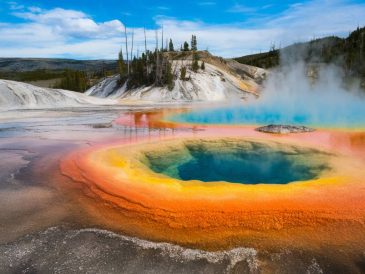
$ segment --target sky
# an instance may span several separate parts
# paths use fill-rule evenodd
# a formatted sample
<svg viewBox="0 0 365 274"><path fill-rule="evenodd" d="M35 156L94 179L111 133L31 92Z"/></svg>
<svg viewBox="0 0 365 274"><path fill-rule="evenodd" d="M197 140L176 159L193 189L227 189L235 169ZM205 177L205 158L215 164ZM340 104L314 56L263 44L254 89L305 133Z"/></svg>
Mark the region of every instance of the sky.
<svg viewBox="0 0 365 274"><path fill-rule="evenodd" d="M222 0L182 0L178 1L146 0L35 0L0 0L0 57L44 57L86 59L116 59L119 51L124 45L124 27L126 26L130 41L134 32L134 55L144 51L144 28L146 31L149 49L155 48L155 37L157 29L160 38L163 27L165 39L170 37L178 49L185 40L189 41L193 33L197 36L199 49L208 50L214 54L225 57L237 57L269 50L274 44L277 49L296 42L301 42L330 35L345 37L358 26L365 26L365 0L344 0L270 1L258 0L252 1Z"/></svg>

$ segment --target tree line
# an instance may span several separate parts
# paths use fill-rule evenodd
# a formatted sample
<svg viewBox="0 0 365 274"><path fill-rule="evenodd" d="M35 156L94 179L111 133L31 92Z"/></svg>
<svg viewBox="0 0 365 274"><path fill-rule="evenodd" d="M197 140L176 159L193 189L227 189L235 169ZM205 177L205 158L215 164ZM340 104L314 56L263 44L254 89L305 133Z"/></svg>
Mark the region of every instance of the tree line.
<svg viewBox="0 0 365 274"><path fill-rule="evenodd" d="M90 86L90 81L89 77L86 72L82 71L69 70L65 70L63 74L64 74L63 78L56 84L55 83L54 88L56 88L75 91L78 92L83 92L87 90Z"/></svg>
<svg viewBox="0 0 365 274"><path fill-rule="evenodd" d="M144 31L144 44L145 48L141 56L134 54L134 33L133 29L130 36L125 26L124 33L125 42L118 55L118 64L120 79L119 85L127 84L127 89L153 85L159 87L166 87L170 90L174 89L176 75L172 67L172 63L169 57L169 52L176 52L175 46L171 38L164 43L164 33L162 27L161 36L160 38L158 31L155 32L155 39L156 45L154 50L147 49L147 42L146 31ZM198 62L199 58L196 52L198 49L197 37L192 34L190 44L186 41L181 45L180 50L181 52L193 51L192 71L196 71L200 68ZM180 79L186 79L186 76L180 75ZM181 74L186 73L186 68L181 71ZM205 63L200 67L205 69ZM158 44L160 40L162 44Z"/></svg>

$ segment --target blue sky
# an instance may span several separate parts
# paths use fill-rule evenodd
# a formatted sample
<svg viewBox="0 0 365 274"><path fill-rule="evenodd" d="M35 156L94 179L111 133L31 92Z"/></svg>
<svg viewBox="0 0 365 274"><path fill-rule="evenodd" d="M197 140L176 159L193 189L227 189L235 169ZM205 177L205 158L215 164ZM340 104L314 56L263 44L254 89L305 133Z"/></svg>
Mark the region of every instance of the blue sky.
<svg viewBox="0 0 365 274"><path fill-rule="evenodd" d="M198 42L201 49L209 49L212 53L226 57L238 56L268 50L273 43L278 47L292 43L329 35L345 36L356 27L365 25L365 1L351 0L270 1L258 0L254 1L214 0L157 1L137 0L40 0L36 1L26 0L16 0L12 1L0 0L0 57L65 57L83 59L114 58L123 44L122 33L126 24L130 37L133 29L135 37L135 50L143 51L143 28L146 27L149 47L153 47L155 31L164 27L165 37L172 37L177 47L194 33L198 36Z"/></svg>
<svg viewBox="0 0 365 274"><path fill-rule="evenodd" d="M61 0L54 1L44 0L37 1L19 0L16 2L8 1L4 1L2 5L2 15L10 22L19 22L19 18L16 18L8 12L9 7L34 6L49 10L60 7L65 9L69 9L82 11L90 15L97 21L106 21L114 19L122 20L128 24L141 27L145 26L152 28L156 26L154 18L162 16L177 18L181 20L199 20L208 23L219 24L225 24L249 21L253 16L268 16L278 14L284 11L294 4L298 4L298 1L278 1L276 2L259 0L253 1L234 1L230 0L222 1L216 1L212 0L200 1L187 0L183 1L165 1L159 0L155 1L141 0ZM301 1L304 3L309 1Z"/></svg>

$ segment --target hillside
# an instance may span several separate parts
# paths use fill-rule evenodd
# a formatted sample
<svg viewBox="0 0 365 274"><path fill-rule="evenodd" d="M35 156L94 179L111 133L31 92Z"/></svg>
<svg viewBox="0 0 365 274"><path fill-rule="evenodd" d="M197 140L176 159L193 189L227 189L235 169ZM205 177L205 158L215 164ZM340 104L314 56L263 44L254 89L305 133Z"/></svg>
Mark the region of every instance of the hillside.
<svg viewBox="0 0 365 274"><path fill-rule="evenodd" d="M161 86L153 84L149 85L130 85L129 79L122 81L118 75L108 77L87 91L85 94L103 98L120 98L126 100L153 101L175 102L180 101L222 101L227 100L242 99L251 94L257 95L259 91L261 83L266 76L265 70L241 64L233 60L227 60L212 55L205 51L199 51L195 53L191 52L165 52L163 57L170 61L173 81L173 87L170 89L165 86ZM193 54L197 54L199 60L198 64L200 69L196 71L192 70ZM186 74L185 78L181 79L181 71L186 68ZM205 69L200 68L204 61Z"/></svg>
<svg viewBox="0 0 365 274"><path fill-rule="evenodd" d="M209 102L234 101L245 99L249 96L257 96L260 90L260 84L266 76L266 70L241 64L233 60L227 60L212 55L204 51L194 53L199 55L199 68L196 72L192 68L193 52L167 52L163 53L170 64L172 72L173 89L155 84L128 87L128 79L121 79L119 74L105 77L84 94L67 90L38 87L27 83L5 80L0 80L0 109L17 109L56 108L104 105L108 105L137 103L142 104L156 103ZM181 72L183 68L187 70L185 77L181 79Z"/></svg>
<svg viewBox="0 0 365 274"><path fill-rule="evenodd" d="M99 105L110 105L119 103L115 100L94 98L83 94L71 91L37 87L29 84L6 80L0 80L0 110L15 109L23 109L51 108L76 107Z"/></svg>
<svg viewBox="0 0 365 274"><path fill-rule="evenodd" d="M303 43L298 43L284 48L280 50L272 50L268 52L240 57L233 59L241 63L242 63L267 69L274 67L284 62L292 62L300 60L303 60L308 63L332 63L338 65L343 68L347 76L361 77L361 78L365 79L365 26L354 31L346 38L340 38L335 36L318 39Z"/></svg>

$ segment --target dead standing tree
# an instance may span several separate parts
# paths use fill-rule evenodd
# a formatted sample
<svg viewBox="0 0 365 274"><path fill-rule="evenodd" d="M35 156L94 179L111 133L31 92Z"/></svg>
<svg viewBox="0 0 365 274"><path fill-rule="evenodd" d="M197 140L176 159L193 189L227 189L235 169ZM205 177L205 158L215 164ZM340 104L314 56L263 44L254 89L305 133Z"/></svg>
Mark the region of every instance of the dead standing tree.
<svg viewBox="0 0 365 274"><path fill-rule="evenodd" d="M132 40L131 51L130 55L131 61L133 60L133 56L134 44L134 29L132 29Z"/></svg>
<svg viewBox="0 0 365 274"><path fill-rule="evenodd" d="M155 52L156 58L156 63L155 80L155 85L158 85L159 73L159 59L158 42L158 31L157 28L155 32L156 44Z"/></svg>
<svg viewBox="0 0 365 274"><path fill-rule="evenodd" d="M162 24L162 30L161 45L161 52L163 52L164 48L164 28Z"/></svg>
<svg viewBox="0 0 365 274"><path fill-rule="evenodd" d="M128 41L127 30L126 26L124 26L125 34L125 38L126 50L127 66L128 78L130 74L129 54L128 49Z"/></svg>
<svg viewBox="0 0 365 274"><path fill-rule="evenodd" d="M145 78L147 79L149 73L148 62L148 57L147 46L146 31L144 27L144 38L145 54L145 74L146 72Z"/></svg>
<svg viewBox="0 0 365 274"><path fill-rule="evenodd" d="M162 47L160 50L159 47L159 38L158 31L156 28L156 47L155 51L156 55L156 65L155 84L157 86L163 86L165 82L166 71L168 67L168 59L164 57L163 53L163 43L164 39L163 26L162 28L161 39Z"/></svg>

